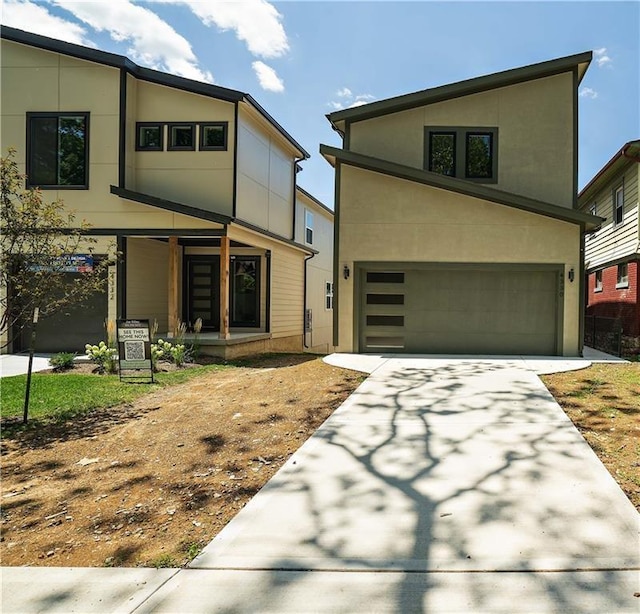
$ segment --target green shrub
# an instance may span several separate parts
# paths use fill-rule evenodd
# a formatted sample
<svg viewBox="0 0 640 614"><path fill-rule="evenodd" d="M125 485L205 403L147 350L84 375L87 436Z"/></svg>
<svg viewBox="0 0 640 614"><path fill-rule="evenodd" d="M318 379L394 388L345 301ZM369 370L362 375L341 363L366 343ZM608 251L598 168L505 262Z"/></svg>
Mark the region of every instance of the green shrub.
<svg viewBox="0 0 640 614"><path fill-rule="evenodd" d="M85 344L85 349L90 360L97 365L96 370L99 373L115 374L117 371L117 349L108 347L104 341L100 341L98 345Z"/></svg>
<svg viewBox="0 0 640 614"><path fill-rule="evenodd" d="M54 355L49 359L49 363L53 368L56 372L69 370L74 367L74 361L76 354L68 352L61 352Z"/></svg>

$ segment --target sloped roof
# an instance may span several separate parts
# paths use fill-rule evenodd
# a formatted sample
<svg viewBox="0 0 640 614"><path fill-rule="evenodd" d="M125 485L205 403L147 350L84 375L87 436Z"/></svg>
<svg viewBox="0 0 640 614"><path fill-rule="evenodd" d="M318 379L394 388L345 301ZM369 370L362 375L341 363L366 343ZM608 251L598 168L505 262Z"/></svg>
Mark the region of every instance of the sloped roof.
<svg viewBox="0 0 640 614"><path fill-rule="evenodd" d="M602 224L602 218L579 211L496 189L483 184L463 180L403 165L373 157L325 145L320 145L320 153L332 164L341 163L393 177L458 193L537 214L556 219L584 226L586 230L593 230Z"/></svg>
<svg viewBox="0 0 640 614"><path fill-rule="evenodd" d="M625 143L580 192L578 196L579 206L583 206L586 202L622 169L634 162L640 162L640 140L635 140Z"/></svg>
<svg viewBox="0 0 640 614"><path fill-rule="evenodd" d="M309 158L310 154L249 94L235 90L182 77L139 66L128 58L124 56L50 38L2 25L0 29L1 38L14 42L88 61L125 70L137 79L233 103L244 102L251 106L300 153L303 158Z"/></svg>
<svg viewBox="0 0 640 614"><path fill-rule="evenodd" d="M361 121L434 103L550 76L576 70L579 85L592 59L592 51L578 54L508 70L492 74L386 99L328 114L327 118L338 131L342 132L345 122Z"/></svg>

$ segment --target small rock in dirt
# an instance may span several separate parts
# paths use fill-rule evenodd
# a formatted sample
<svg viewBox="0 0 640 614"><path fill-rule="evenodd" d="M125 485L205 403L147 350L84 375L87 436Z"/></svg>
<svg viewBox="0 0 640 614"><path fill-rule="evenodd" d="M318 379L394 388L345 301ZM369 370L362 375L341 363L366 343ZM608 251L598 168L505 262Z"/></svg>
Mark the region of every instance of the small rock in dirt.
<svg viewBox="0 0 640 614"><path fill-rule="evenodd" d="M84 466L88 465L96 463L100 461L100 459L98 458L89 458L85 457L76 463L79 465Z"/></svg>
<svg viewBox="0 0 640 614"><path fill-rule="evenodd" d="M232 419L237 419L241 417L242 417L242 413L235 413L232 417Z"/></svg>

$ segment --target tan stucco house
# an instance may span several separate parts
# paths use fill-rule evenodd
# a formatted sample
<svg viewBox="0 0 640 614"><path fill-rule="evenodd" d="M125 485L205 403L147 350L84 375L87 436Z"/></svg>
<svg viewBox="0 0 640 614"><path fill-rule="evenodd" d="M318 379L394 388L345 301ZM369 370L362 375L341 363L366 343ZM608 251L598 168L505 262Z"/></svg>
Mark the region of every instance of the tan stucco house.
<svg viewBox="0 0 640 614"><path fill-rule="evenodd" d="M598 172L580 192L578 202L580 210L604 218L602 226L587 238L585 248L587 295L586 311L590 328L586 328L595 346L601 341L598 330L608 331L610 326L607 322L600 322L599 318L616 319L621 327L623 349L627 352L637 352L640 348L640 223L639 219L640 140L633 140L624 144ZM610 341L605 333L603 341Z"/></svg>
<svg viewBox="0 0 640 614"><path fill-rule="evenodd" d="M173 335L181 322L203 321L202 349L225 357L259 351L303 351L304 340L306 261L317 253L316 245L300 239L296 187L298 164L309 156L302 146L249 94L140 67L124 57L44 37L2 26L2 151L15 146L19 165L28 174L28 185L41 187L49 199L59 198L92 226L91 235L98 238L97 255L115 245L123 259L109 271L107 293L98 295L89 307L39 323L38 344L39 351L81 350L85 343L104 338L104 319L143 318L158 321L159 335ZM64 159L73 154L78 161L69 166ZM20 339L9 350L22 349Z"/></svg>
<svg viewBox="0 0 640 614"><path fill-rule="evenodd" d="M343 136L343 148L321 145L321 152L335 168L336 183L335 238L334 341L339 351L413 353L579 355L582 349L583 245L585 234L598 226L600 218L577 209L577 89L593 56L587 52L338 111L327 116L333 127Z"/></svg>

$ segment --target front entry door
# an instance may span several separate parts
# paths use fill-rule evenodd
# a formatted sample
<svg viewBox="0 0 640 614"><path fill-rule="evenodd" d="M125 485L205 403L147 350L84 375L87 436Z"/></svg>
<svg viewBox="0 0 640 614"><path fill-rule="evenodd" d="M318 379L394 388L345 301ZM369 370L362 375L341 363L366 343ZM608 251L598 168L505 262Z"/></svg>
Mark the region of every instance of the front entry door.
<svg viewBox="0 0 640 614"><path fill-rule="evenodd" d="M220 324L220 307L219 303L220 281L220 258L217 254L207 256L193 256L187 257L186 302L185 311L188 321L192 326L199 317L203 320L203 330L218 331Z"/></svg>

